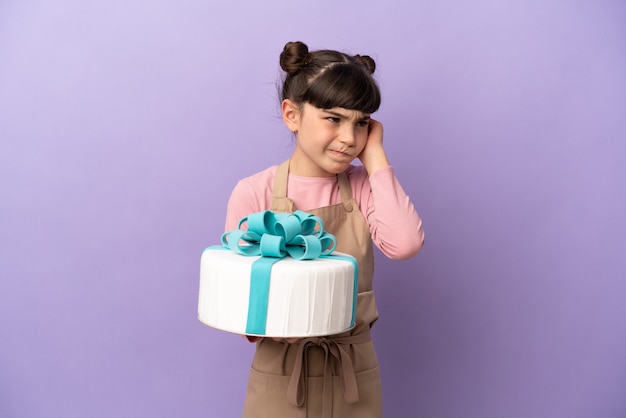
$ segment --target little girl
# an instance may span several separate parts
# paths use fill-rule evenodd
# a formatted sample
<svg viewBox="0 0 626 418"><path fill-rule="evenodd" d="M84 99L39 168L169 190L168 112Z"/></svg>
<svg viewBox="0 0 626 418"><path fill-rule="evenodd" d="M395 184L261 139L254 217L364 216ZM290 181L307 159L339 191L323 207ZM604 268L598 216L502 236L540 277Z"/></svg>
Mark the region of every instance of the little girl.
<svg viewBox="0 0 626 418"><path fill-rule="evenodd" d="M284 123L295 135L295 148L289 160L241 180L234 189L227 206L226 231L236 229L240 219L252 213L270 209L277 212L292 212L298 209L313 213L323 219L326 230L335 235L338 251L350 254L358 260L359 273L356 327L349 332L325 338L309 338L298 340L255 339L257 346L251 369L243 414L244 418L332 417L339 418L378 418L382 416L381 388L378 362L369 331L378 317L372 285L374 261L372 240L387 257L400 260L414 256L422 247L424 240L421 220L409 198L400 185L383 149L383 126L370 117L380 106L380 92L373 78L376 63L368 56L351 56L332 50L309 51L302 42L288 42L280 56L280 64L286 75L283 83L281 108ZM355 157L361 161L362 166L351 165Z"/></svg>

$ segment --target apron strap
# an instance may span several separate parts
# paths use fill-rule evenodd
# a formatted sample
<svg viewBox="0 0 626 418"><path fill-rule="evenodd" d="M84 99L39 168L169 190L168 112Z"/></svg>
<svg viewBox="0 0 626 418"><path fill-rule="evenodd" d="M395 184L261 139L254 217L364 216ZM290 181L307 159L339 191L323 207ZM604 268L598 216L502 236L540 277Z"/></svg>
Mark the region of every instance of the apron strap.
<svg viewBox="0 0 626 418"><path fill-rule="evenodd" d="M341 200L344 207L347 212L351 212L356 204L353 198L351 186L345 172L340 172L337 176L339 188L341 195Z"/></svg>
<svg viewBox="0 0 626 418"><path fill-rule="evenodd" d="M283 198L287 196L287 185L289 169L290 159L282 163L278 166L275 174L273 192L273 198Z"/></svg>
<svg viewBox="0 0 626 418"><path fill-rule="evenodd" d="M290 159L278 165L275 175L272 196L271 210L281 212L291 212L295 211L295 206L292 200L287 197L287 189L289 169Z"/></svg>
<svg viewBox="0 0 626 418"><path fill-rule="evenodd" d="M323 418L332 418L332 395L333 389L332 358L340 364L341 382L341 389L346 402L350 404L359 401L358 389L353 365L349 354L345 347L348 345L365 343L371 341L371 336L369 330L356 335L333 338L306 338L299 341L294 367L290 379L287 392L288 401L294 406L301 407L305 404L307 389L306 385L307 379L307 350L312 347L321 347L324 351L323 399Z"/></svg>

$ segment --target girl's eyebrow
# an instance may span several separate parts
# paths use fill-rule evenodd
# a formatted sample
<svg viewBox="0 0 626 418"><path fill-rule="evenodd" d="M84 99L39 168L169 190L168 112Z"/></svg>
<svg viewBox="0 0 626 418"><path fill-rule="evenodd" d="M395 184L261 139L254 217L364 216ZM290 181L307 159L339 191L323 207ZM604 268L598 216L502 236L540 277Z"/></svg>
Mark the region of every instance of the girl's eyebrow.
<svg viewBox="0 0 626 418"><path fill-rule="evenodd" d="M323 109L324 111L325 112L342 119L351 119L351 118L344 114L331 110L327 109ZM365 115L358 119L360 121L367 121L371 119L370 115Z"/></svg>

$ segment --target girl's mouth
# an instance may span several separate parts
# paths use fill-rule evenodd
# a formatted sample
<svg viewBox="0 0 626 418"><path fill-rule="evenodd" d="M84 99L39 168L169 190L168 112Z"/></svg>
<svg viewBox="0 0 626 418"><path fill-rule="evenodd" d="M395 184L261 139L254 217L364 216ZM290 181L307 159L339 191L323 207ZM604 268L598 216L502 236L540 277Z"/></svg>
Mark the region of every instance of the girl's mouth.
<svg viewBox="0 0 626 418"><path fill-rule="evenodd" d="M335 150L329 150L331 154L341 158L351 158L351 156L347 153L341 151Z"/></svg>

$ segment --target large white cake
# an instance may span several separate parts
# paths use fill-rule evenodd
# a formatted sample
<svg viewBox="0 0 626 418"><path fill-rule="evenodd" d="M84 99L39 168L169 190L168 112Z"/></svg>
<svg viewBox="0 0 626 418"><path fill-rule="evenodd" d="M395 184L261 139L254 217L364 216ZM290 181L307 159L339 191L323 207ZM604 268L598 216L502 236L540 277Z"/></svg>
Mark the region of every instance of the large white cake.
<svg viewBox="0 0 626 418"><path fill-rule="evenodd" d="M349 330L354 326L356 303L357 277L355 260L351 256L339 253L310 260L296 260L288 256L277 261L271 267L267 295L263 297L263 292L253 282L252 266L261 257L240 255L221 247L209 247L202 253L198 311L200 321L209 326L234 333L275 337L302 337L332 335ZM257 307L249 311L249 304Z"/></svg>

